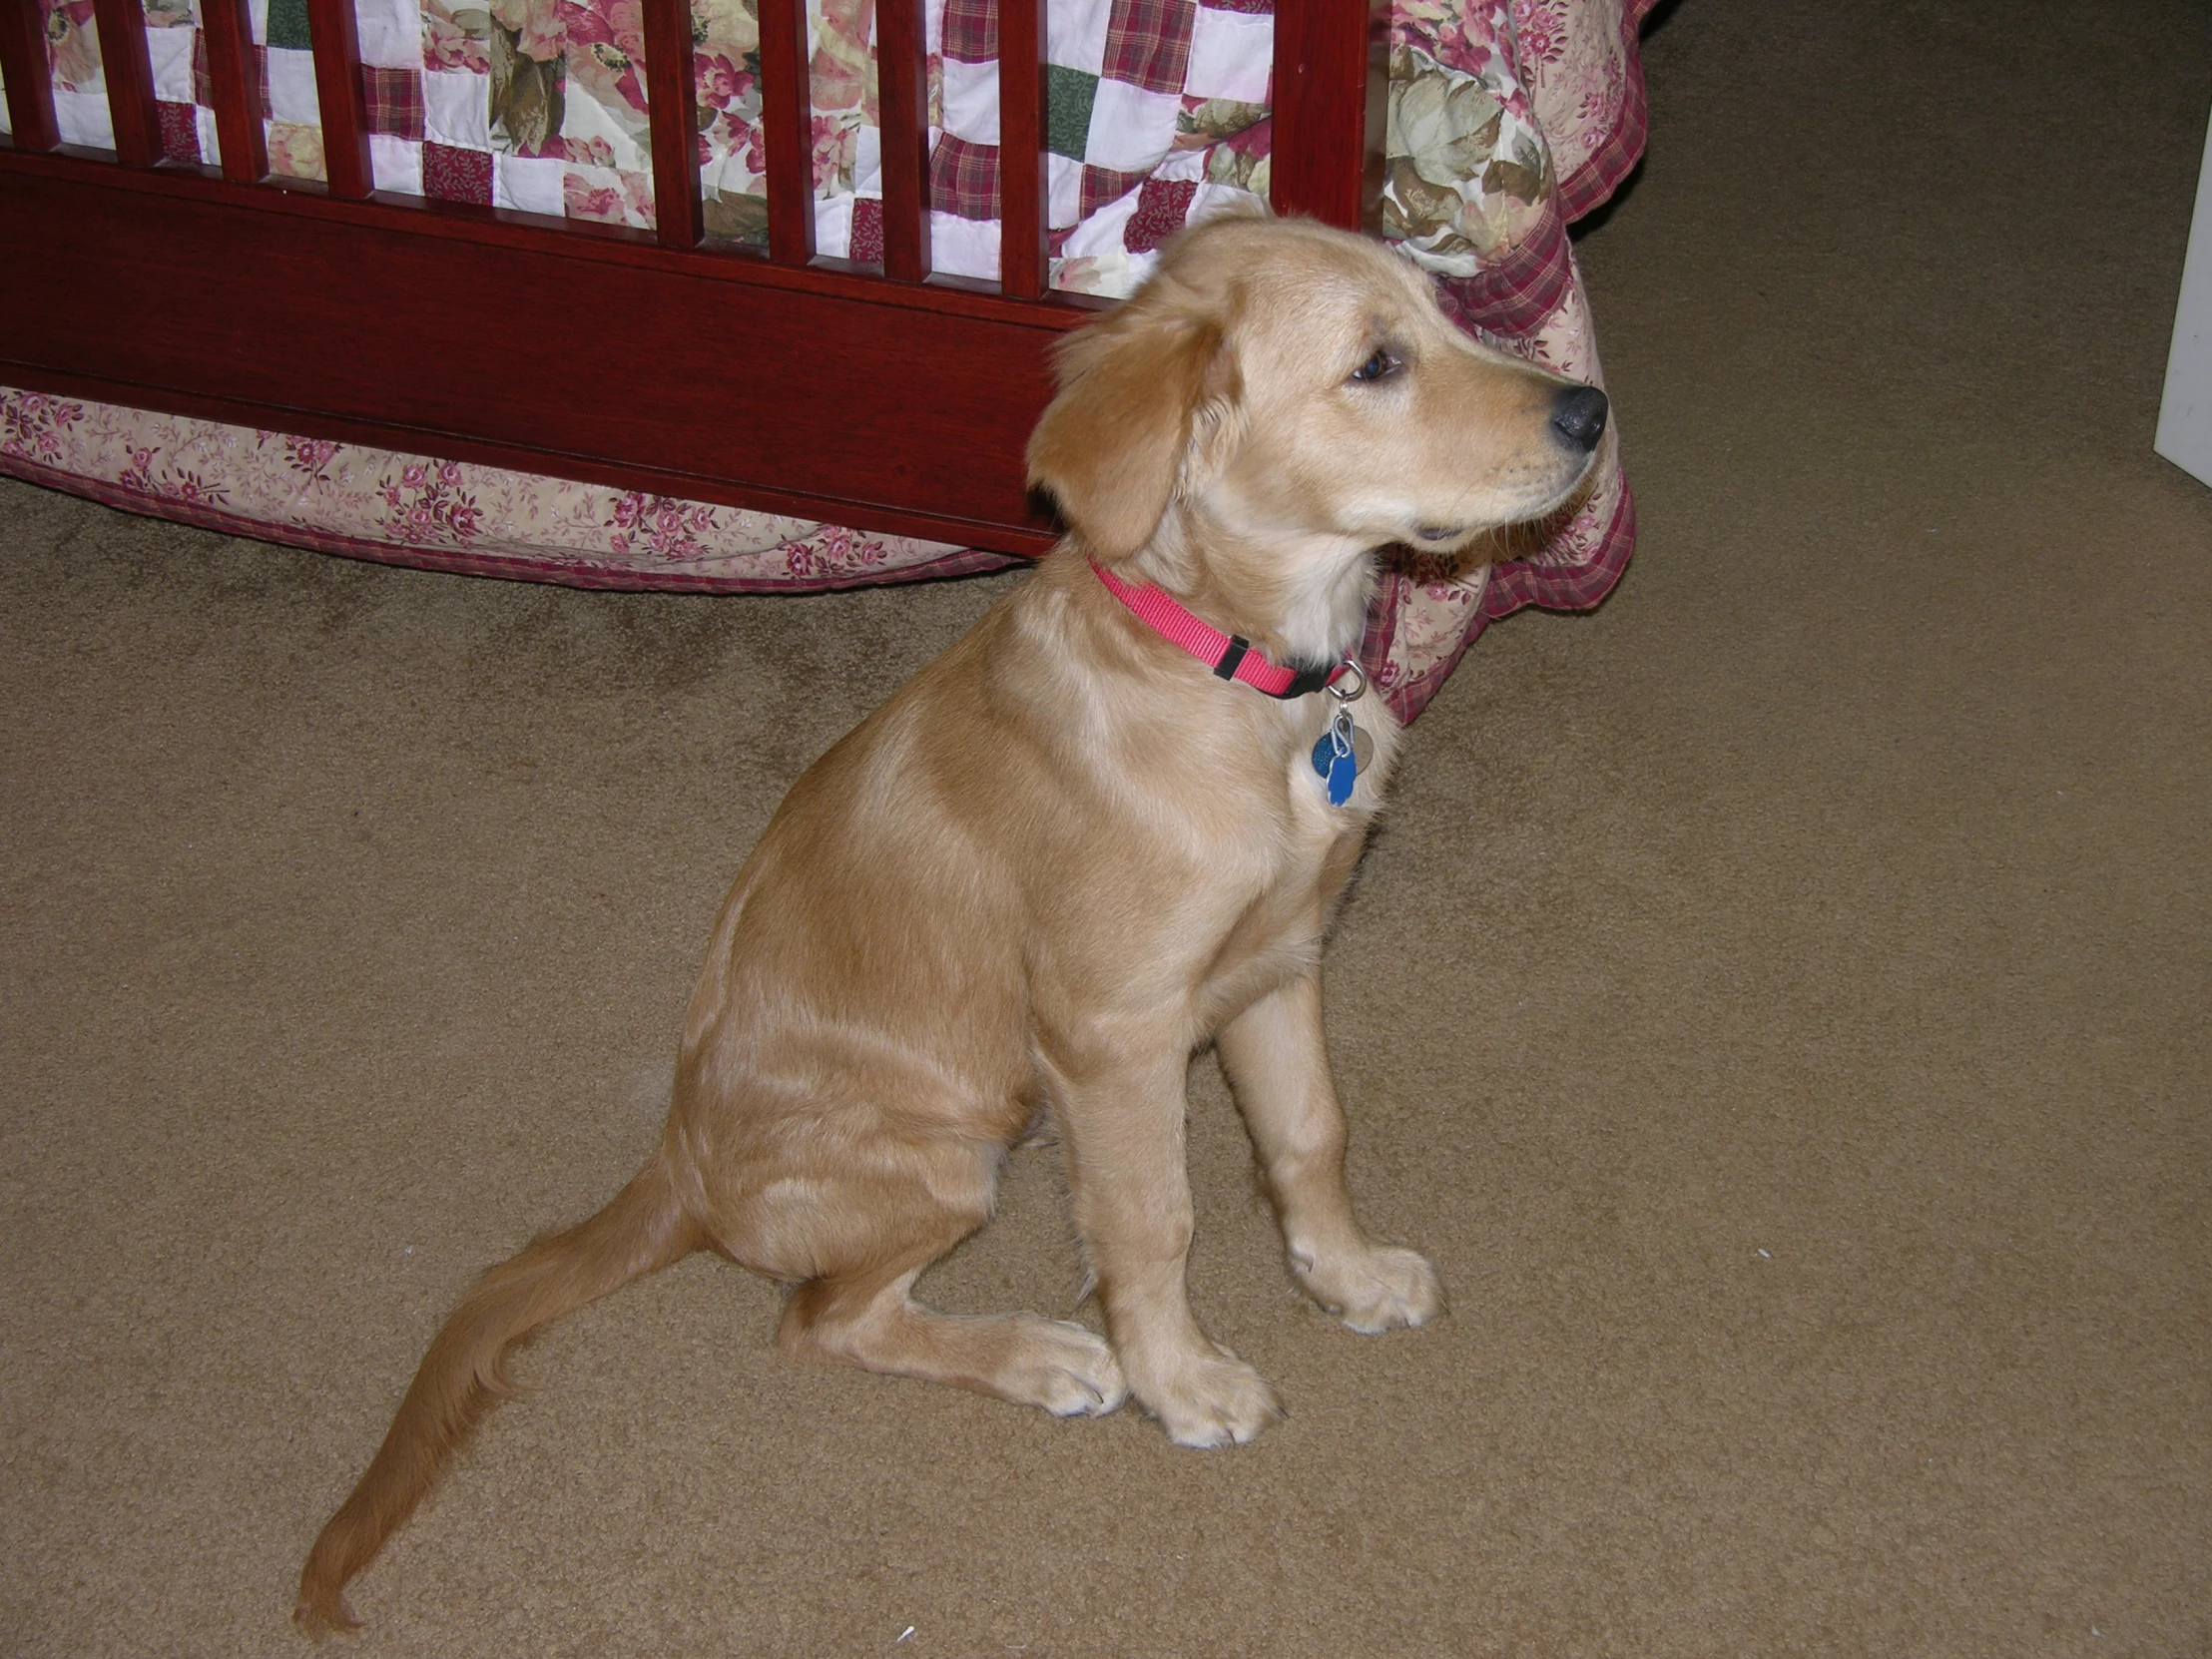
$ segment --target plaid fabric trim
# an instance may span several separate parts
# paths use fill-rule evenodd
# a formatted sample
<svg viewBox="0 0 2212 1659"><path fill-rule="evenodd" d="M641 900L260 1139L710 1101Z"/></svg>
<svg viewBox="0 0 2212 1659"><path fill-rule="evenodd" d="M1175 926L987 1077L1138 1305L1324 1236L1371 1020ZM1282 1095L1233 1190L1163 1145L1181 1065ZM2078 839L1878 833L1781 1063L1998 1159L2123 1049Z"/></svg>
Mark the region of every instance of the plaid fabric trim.
<svg viewBox="0 0 2212 1659"><path fill-rule="evenodd" d="M1156 93L1181 94L1187 75L1190 41L1197 8L1196 0L1115 0L1107 37L1102 75Z"/></svg>
<svg viewBox="0 0 2212 1659"><path fill-rule="evenodd" d="M1206 9L1252 15L1272 15L1274 10L1274 0L1198 0L1199 4ZM1647 8L1658 0L1642 0L1642 5Z"/></svg>
<svg viewBox="0 0 2212 1659"><path fill-rule="evenodd" d="M1496 565L1481 608L1485 620L1496 620L1532 604L1550 610L1587 611L1602 601L1619 579L1633 546L1636 517L1633 497L1624 477L1620 483L1621 499L1608 526L1588 555L1570 562L1547 562L1541 557Z"/></svg>
<svg viewBox="0 0 2212 1659"><path fill-rule="evenodd" d="M999 218L999 147L978 144L942 133L930 157L931 205L935 210L973 221L989 221Z"/></svg>
<svg viewBox="0 0 2212 1659"><path fill-rule="evenodd" d="M1546 609L1581 611L1596 607L1617 583L1634 549L1636 522L1634 498L1624 477L1616 510L1589 557L1571 565L1539 565L1520 560L1493 566L1472 622L1447 657L1416 678L1386 689L1382 696L1401 722L1409 723L1423 710L1488 624L1531 605ZM1403 597L1417 579L1404 572L1385 568L1378 595L1370 610L1358 657L1370 667L1386 662Z"/></svg>
<svg viewBox="0 0 2212 1659"><path fill-rule="evenodd" d="M946 0L942 22L943 35L942 56L968 63L994 61L998 55L997 0Z"/></svg>
<svg viewBox="0 0 2212 1659"><path fill-rule="evenodd" d="M1570 176L1557 184L1560 212L1570 224L1602 205L1640 161L1647 137L1647 95L1640 64L1639 21L1657 0L1632 0L1624 9L1621 25L1627 50L1623 54L1626 71L1623 104L1618 120L1602 142Z"/></svg>
<svg viewBox="0 0 2212 1659"><path fill-rule="evenodd" d="M156 103L163 156L167 161L198 165L203 160L199 142L196 108L192 105L165 100Z"/></svg>
<svg viewBox="0 0 2212 1659"><path fill-rule="evenodd" d="M1554 195L1521 243L1471 277L1436 277L1436 291L1442 309L1464 328L1521 336L1532 334L1564 301L1573 283L1570 243Z"/></svg>
<svg viewBox="0 0 2212 1659"><path fill-rule="evenodd" d="M1086 166L1082 174L1079 207L1079 219L1087 220L1102 208L1121 199L1146 181L1149 176L1143 173L1121 172Z"/></svg>
<svg viewBox="0 0 2212 1659"><path fill-rule="evenodd" d="M369 133L414 141L424 138L424 104L420 71L405 69L363 66L360 70L367 109L367 125Z"/></svg>

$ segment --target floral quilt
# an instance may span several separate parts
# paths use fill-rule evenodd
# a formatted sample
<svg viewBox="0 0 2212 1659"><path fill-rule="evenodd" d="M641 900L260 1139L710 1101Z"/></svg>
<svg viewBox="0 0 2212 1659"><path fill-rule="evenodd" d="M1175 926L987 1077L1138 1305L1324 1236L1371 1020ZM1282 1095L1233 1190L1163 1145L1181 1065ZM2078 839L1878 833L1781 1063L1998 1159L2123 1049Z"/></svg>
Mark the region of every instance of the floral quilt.
<svg viewBox="0 0 2212 1659"><path fill-rule="evenodd" d="M747 589L840 585L995 566L998 556L471 465L0 390L0 469L196 523L397 562L596 585ZM1603 382L1593 328L1565 227L1609 195L1640 155L1645 127L1636 27L1654 0L1391 0L1382 234L1433 275L1444 306L1469 331L1581 379ZM639 0L354 0L378 189L642 227L654 220ZM1047 0L1046 132L1052 278L1059 287L1115 296L1132 290L1175 230L1233 200L1265 199L1269 188L1272 0ZM1362 648L1374 680L1405 719L1418 712L1487 622L1528 604L1586 609L1609 592L1633 546L1634 510L1609 431L1594 489L1578 513L1531 555L1449 578L1408 563L1388 569ZM926 0L933 260L937 271L989 278L998 271L996 0ZM821 253L872 264L882 252L871 0L809 0L817 243ZM697 142L709 234L740 243L765 240L767 203L755 0L692 0ZM304 0L249 0L273 172L317 179L323 158ZM197 0L144 0L166 151L177 161L219 158ZM112 148L92 0L35 0L45 18L57 118L65 142Z"/></svg>

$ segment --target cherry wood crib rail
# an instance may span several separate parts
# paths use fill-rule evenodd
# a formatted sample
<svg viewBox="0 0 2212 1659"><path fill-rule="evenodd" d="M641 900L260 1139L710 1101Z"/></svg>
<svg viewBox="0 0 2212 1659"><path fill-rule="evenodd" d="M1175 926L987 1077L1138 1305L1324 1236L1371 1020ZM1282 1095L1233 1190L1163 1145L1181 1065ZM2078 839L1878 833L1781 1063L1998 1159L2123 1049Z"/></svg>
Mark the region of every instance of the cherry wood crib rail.
<svg viewBox="0 0 2212 1659"><path fill-rule="evenodd" d="M881 271L815 255L805 0L759 0L768 187L767 251L707 241L691 131L694 99L689 0L643 0L657 230L646 232L374 191L352 0L307 0L328 184L269 177L245 0L201 0L222 168L164 162L140 0L95 0L116 149L110 154L59 143L38 0L0 0L0 56L14 140L0 139L0 383L316 436L435 454L1011 552L1042 551L1049 523L1023 486L1022 445L1050 390L1046 347L1093 306L1047 289L1041 0L999 0L1003 259L996 286L930 273L923 0L876 0L885 252ZM1276 0L1272 188L1275 208L1357 228L1373 189L1380 97L1371 92L1370 0ZM616 340L623 364L621 400L583 402L568 378L566 341Z"/></svg>

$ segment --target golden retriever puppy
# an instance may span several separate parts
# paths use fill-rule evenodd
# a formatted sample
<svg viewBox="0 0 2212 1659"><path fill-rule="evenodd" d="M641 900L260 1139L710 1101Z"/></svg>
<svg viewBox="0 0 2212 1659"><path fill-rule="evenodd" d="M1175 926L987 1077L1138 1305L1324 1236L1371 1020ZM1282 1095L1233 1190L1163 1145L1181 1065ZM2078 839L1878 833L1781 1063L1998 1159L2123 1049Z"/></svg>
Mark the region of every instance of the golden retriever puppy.
<svg viewBox="0 0 2212 1659"><path fill-rule="evenodd" d="M1028 447L1031 476L1056 497L1072 530L1030 578L800 778L735 881L686 1017L670 1114L660 1149L602 1212L491 1270L433 1341L373 1462L312 1547L295 1614L309 1631L353 1623L341 1591L413 1509L503 1384L503 1355L541 1324L704 1247L793 1286L780 1338L789 1352L967 1387L1062 1414L1105 1414L1131 1396L1182 1445L1249 1441L1279 1412L1268 1383L1201 1330L1184 1287L1193 1216L1185 1162L1186 1065L1199 1044L1216 1042L1254 1141L1297 1283L1358 1332L1421 1325L1442 1306L1431 1265L1363 1231L1343 1182L1346 1131L1323 1046L1320 967L1323 934L1381 801L1397 744L1397 725L1352 667L1381 547L1397 541L1448 552L1564 504L1585 476L1606 420L1605 396L1483 347L1447 323L1419 272L1379 245L1307 222L1233 218L1185 232L1138 294L1063 344L1059 390ZM1004 1153L1043 1111L1055 1121L1106 1334L1025 1313L959 1319L912 1298L916 1276L986 1221Z"/></svg>

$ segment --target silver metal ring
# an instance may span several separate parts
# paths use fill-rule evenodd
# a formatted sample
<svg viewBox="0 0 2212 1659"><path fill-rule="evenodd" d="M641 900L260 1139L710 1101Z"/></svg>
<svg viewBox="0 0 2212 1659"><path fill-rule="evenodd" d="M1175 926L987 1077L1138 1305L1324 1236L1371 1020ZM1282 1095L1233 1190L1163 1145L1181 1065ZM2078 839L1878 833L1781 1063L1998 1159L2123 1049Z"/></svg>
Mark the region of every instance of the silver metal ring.
<svg viewBox="0 0 2212 1659"><path fill-rule="evenodd" d="M1344 705L1362 698L1368 687L1368 677L1359 663L1349 656L1344 659L1343 666L1358 683L1349 691L1343 689L1343 679L1325 688Z"/></svg>

